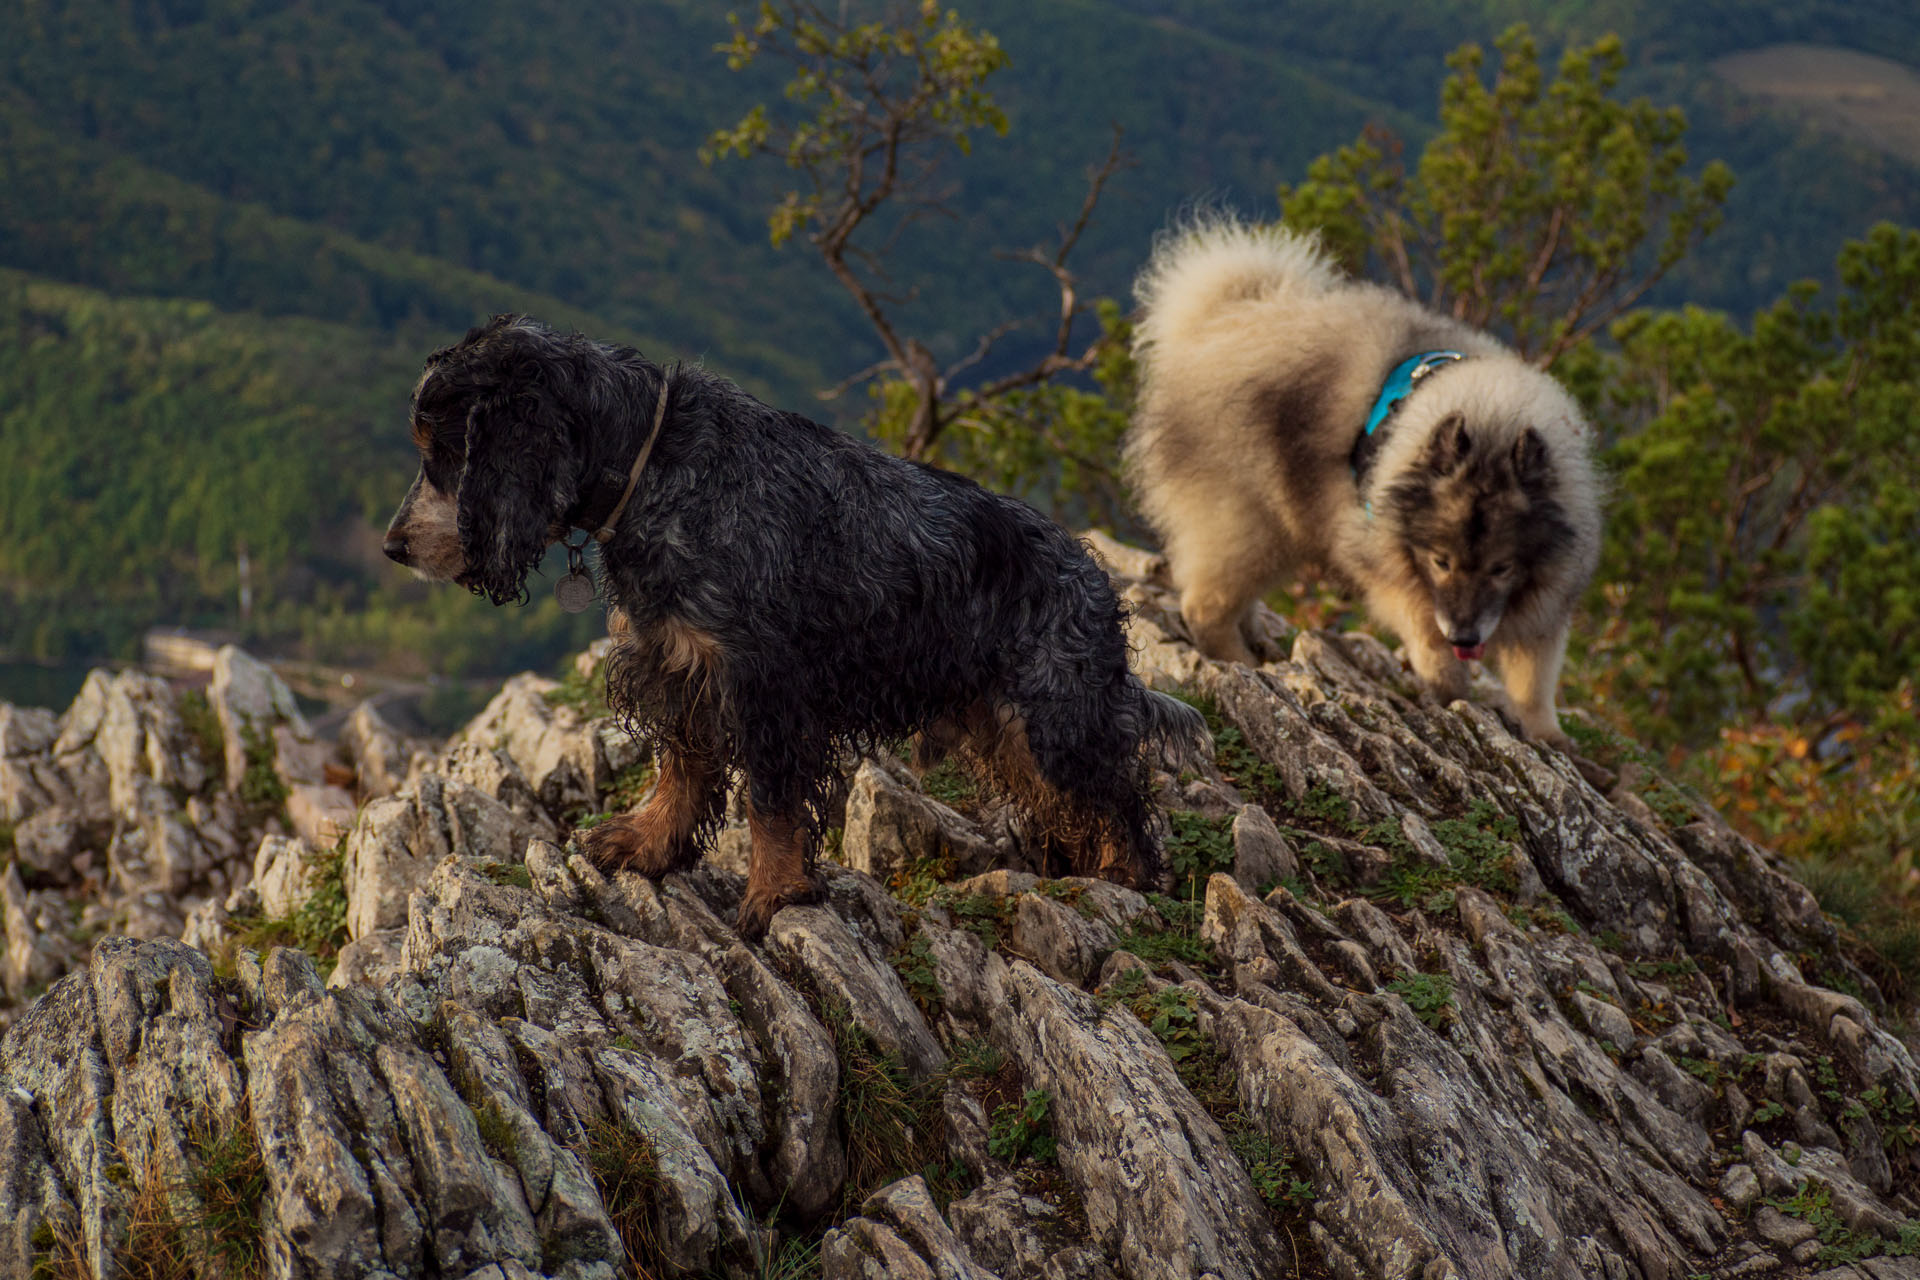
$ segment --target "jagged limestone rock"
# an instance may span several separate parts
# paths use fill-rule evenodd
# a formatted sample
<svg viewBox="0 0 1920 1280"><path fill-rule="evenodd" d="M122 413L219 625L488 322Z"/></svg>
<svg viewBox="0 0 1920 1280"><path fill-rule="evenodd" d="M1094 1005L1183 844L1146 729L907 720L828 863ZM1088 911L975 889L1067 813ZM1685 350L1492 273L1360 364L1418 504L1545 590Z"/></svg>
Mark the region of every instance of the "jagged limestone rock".
<svg viewBox="0 0 1920 1280"><path fill-rule="evenodd" d="M1900 1244L1920 1183L1898 1107L1920 1101L1914 1060L1881 993L1780 862L1704 810L1642 803L1643 773L1602 774L1520 739L1485 705L1425 703L1390 652L1368 637L1297 633L1262 615L1258 669L1208 663L1185 644L1163 583L1122 582L1143 678L1199 693L1259 759L1156 778L1156 794L1232 832L1231 857L1196 905L1007 866L936 888L926 866L1011 855L1019 839L926 800L910 771L871 762L852 789L844 848L877 874L821 865L819 902L782 911L758 946L732 930L742 878L712 863L657 883L595 869L558 840L640 749L521 678L440 756L387 737L369 709L346 746L367 798L344 867L354 936L328 977L299 951L236 948L229 916L294 911L312 890L304 849L208 776L172 692L142 677L95 674L63 717L0 709L0 819L17 823L18 858L0 880L9 991L52 985L0 1039L0 1275L33 1267L51 1240L109 1274L142 1190L178 1184L222 1129L252 1134L267 1174L259 1218L276 1275L614 1280L631 1247L650 1269L720 1275L771 1266L768 1223L820 1232L829 1275L1088 1279L1292 1275L1296 1248L1308 1270L1346 1278L1809 1276L1828 1245L1764 1201L1820 1196L1852 1257ZM870 1166L878 1096L905 1108L897 1179L846 1204L848 1169ZM274 766L298 772L296 726L264 678L255 688L280 735ZM1058 1153L1006 1145L1010 1117L1036 1105ZM1912 1260L1861 1255L1832 1280L1886 1280ZM191 929L223 966L176 942L91 937L105 925L150 936ZM607 1182L613 1155L649 1168L641 1196ZM231 708L248 663L229 658Z"/></svg>
<svg viewBox="0 0 1920 1280"><path fill-rule="evenodd" d="M821 1249L823 1280L1002 1280L995 1273L976 1263L937 1209L924 1179L916 1176L901 1179L869 1197L861 1208L861 1215L826 1233Z"/></svg>

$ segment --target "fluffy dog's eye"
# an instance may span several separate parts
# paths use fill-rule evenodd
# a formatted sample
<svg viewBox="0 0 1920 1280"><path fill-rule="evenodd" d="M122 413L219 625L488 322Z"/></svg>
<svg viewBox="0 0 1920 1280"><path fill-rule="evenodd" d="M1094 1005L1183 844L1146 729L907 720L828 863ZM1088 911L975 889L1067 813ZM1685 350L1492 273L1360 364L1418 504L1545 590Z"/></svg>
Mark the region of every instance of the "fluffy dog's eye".
<svg viewBox="0 0 1920 1280"><path fill-rule="evenodd" d="M1501 562L1492 566L1490 572L1496 576L1504 576L1510 572L1513 566L1511 562Z"/></svg>
<svg viewBox="0 0 1920 1280"><path fill-rule="evenodd" d="M1451 563L1448 557L1441 555L1433 555L1432 562L1436 570L1443 572L1448 572L1451 567Z"/></svg>

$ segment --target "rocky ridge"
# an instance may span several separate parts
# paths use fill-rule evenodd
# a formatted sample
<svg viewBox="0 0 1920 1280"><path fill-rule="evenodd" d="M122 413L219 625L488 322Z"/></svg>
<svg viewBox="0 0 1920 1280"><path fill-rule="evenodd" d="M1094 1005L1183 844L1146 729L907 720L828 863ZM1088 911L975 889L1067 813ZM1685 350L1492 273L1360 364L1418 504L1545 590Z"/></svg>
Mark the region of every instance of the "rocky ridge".
<svg viewBox="0 0 1920 1280"><path fill-rule="evenodd" d="M0 818L13 833L0 893L11 1020L0 1043L0 1276L596 1277L701 1274L861 1277L1671 1277L1920 1277L1920 1074L1885 999L1784 867L1597 729L1575 734L1602 769L1523 743L1485 706L1420 702L1394 656L1367 636L1296 633L1268 615L1261 668L1207 663L1186 644L1150 556L1101 545L1129 601L1142 676L1203 703L1215 728L1216 768L1162 779L1175 892L1150 896L1036 866L1018 821L943 768L923 779L886 756L859 765L823 869L823 901L782 911L757 946L734 934L746 832L732 821L707 865L663 882L601 874L567 847L574 829L645 794L647 759L593 703L589 654L577 680L519 677L443 749L406 741L363 706L335 744L319 741L270 670L230 649L202 699L138 673L95 674L65 714L0 706Z"/></svg>

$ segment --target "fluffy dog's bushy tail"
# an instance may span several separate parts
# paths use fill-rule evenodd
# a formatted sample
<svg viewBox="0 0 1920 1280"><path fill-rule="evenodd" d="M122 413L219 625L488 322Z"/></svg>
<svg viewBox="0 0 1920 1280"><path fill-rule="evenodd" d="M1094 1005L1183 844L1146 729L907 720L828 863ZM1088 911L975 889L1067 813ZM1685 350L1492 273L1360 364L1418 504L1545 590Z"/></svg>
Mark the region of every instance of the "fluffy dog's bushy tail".
<svg viewBox="0 0 1920 1280"><path fill-rule="evenodd" d="M1197 767L1211 762L1214 756L1214 745L1204 717L1196 708L1170 695L1152 690L1144 690L1147 722L1146 742L1149 749L1157 749L1163 761L1175 768Z"/></svg>
<svg viewBox="0 0 1920 1280"><path fill-rule="evenodd" d="M1144 313L1135 333L1136 349L1151 347L1164 336L1203 332L1207 321L1227 302L1299 292L1307 294L1324 292L1342 283L1341 272L1313 235L1292 231L1280 225L1250 225L1227 213L1214 212L1197 215L1163 233L1156 241L1153 254L1135 282L1135 295Z"/></svg>

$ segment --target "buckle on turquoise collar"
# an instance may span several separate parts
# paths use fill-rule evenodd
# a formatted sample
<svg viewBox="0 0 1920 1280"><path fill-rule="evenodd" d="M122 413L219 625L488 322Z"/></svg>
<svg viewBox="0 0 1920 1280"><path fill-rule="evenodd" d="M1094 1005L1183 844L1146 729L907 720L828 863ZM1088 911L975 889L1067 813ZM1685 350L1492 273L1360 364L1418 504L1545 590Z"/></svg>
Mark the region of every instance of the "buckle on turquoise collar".
<svg viewBox="0 0 1920 1280"><path fill-rule="evenodd" d="M1465 358L1462 352L1447 350L1439 350L1416 354L1396 365L1387 378L1366 421L1364 434L1369 437L1404 399L1408 397L1419 381L1437 369Z"/></svg>

